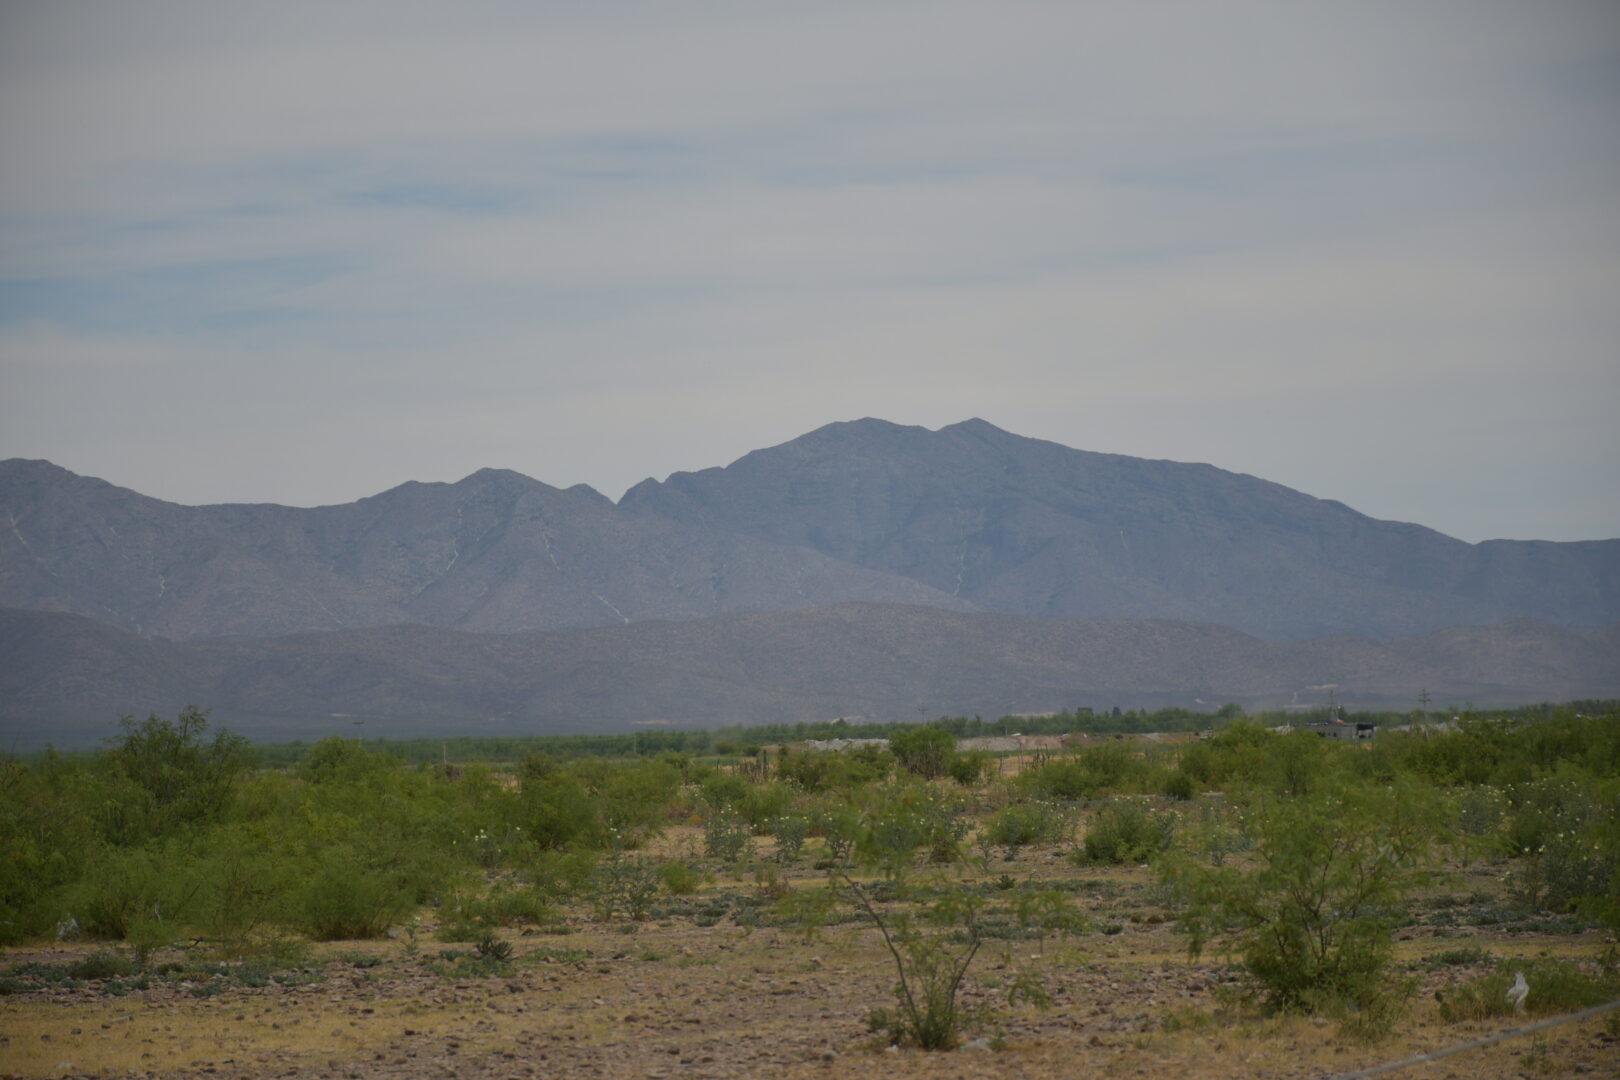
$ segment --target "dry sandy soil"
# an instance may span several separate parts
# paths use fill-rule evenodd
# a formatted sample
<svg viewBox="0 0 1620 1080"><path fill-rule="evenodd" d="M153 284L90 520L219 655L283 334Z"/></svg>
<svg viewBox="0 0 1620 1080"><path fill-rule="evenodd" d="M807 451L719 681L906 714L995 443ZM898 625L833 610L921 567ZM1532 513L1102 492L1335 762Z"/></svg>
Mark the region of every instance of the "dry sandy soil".
<svg viewBox="0 0 1620 1080"><path fill-rule="evenodd" d="M853 921L830 927L812 942L787 927L738 925L735 903L718 922L691 914L757 892L753 875L721 876L662 916L633 926L594 924L578 911L564 934L504 930L516 953L506 973L480 977L444 973L443 951L470 947L404 939L316 946L303 985L232 986L217 993L204 975L111 997L105 983L16 989L0 999L0 1075L21 1077L133 1075L158 1078L681 1077L1062 1077L1325 1078L1480 1038L1515 1022L1442 1023L1435 994L1484 972L1484 965L1425 963L1443 951L1475 946L1501 957L1595 957L1603 945L1595 934L1537 932L1537 928L1414 926L1401 933L1400 952L1422 989L1393 1033L1373 1043L1352 1038L1334 1021L1267 1017L1235 1000L1235 973L1214 956L1193 963L1155 905L1147 871L1077 869L1049 850L994 865L989 875L1068 881L1094 929L1078 937L988 941L973 967L964 1001L994 1014L984 1033L999 1037L995 1047L936 1053L889 1049L866 1026L870 1010L893 1003L894 969L874 931ZM1401 1079L1620 1076L1620 1023L1600 1017L1393 1073ZM1011 974L1037 970L1052 998L1049 1009L1006 1005ZM58 964L85 957L93 945L9 950L0 970L31 961ZM1499 885L1500 870L1464 873L1451 887L1465 893ZM786 878L802 889L821 876L803 862Z"/></svg>

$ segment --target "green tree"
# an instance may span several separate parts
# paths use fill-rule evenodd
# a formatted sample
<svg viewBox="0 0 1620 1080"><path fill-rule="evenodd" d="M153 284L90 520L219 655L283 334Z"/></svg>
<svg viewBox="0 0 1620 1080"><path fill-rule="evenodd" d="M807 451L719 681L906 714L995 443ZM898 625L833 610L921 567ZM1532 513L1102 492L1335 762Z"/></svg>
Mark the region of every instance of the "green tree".
<svg viewBox="0 0 1620 1080"><path fill-rule="evenodd" d="M199 824L217 817L223 810L237 780L250 763L246 740L219 728L205 741L208 724L206 713L188 705L172 723L153 714L142 722L126 716L120 721L124 733L114 738L103 762L107 776L117 790L108 793L101 808L108 838L116 843L130 843L168 832L184 824Z"/></svg>
<svg viewBox="0 0 1620 1080"><path fill-rule="evenodd" d="M1246 827L1254 842L1254 857L1239 863L1210 865L1184 852L1166 859L1161 872L1184 908L1178 926L1190 935L1189 950L1195 957L1217 935L1230 930L1232 948L1274 1008L1315 1011L1343 1002L1366 1008L1396 999L1388 972L1393 932L1406 895L1427 876L1429 856L1441 815L1433 792L1405 782L1386 788L1363 785L1320 790L1300 799L1264 794L1247 810Z"/></svg>
<svg viewBox="0 0 1620 1080"><path fill-rule="evenodd" d="M946 775L956 756L955 737L948 731L934 725L920 725L895 732L890 739L890 750L901 766L912 773L926 779L933 779Z"/></svg>

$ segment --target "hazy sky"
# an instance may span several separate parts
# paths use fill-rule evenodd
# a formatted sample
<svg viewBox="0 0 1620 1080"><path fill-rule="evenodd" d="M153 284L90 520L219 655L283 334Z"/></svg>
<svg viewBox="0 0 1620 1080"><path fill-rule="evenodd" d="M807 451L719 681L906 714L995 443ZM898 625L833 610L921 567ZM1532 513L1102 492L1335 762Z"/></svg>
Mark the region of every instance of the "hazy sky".
<svg viewBox="0 0 1620 1080"><path fill-rule="evenodd" d="M492 464L562 486L584 481L615 497L641 477L717 465L835 420L872 416L933 427L970 417L1079 448L1217 464L1465 538L1620 538L1620 4L1558 2L885 2L143 3L0 0L0 457L35 456L173 501L346 502L410 479L450 480Z"/></svg>

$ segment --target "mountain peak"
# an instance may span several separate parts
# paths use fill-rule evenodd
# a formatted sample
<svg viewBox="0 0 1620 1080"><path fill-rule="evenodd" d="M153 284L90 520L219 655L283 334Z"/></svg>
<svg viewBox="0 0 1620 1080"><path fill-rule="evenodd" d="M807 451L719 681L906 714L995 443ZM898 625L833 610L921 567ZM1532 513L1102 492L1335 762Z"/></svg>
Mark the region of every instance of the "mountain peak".
<svg viewBox="0 0 1620 1080"><path fill-rule="evenodd" d="M948 432L959 432L970 434L1007 436L1011 433L979 417L973 417L953 424L947 425L939 429L941 433Z"/></svg>
<svg viewBox="0 0 1620 1080"><path fill-rule="evenodd" d="M540 482L514 470L491 467L485 467L477 470L462 479L458 484L478 484L483 485L503 483L531 484Z"/></svg>

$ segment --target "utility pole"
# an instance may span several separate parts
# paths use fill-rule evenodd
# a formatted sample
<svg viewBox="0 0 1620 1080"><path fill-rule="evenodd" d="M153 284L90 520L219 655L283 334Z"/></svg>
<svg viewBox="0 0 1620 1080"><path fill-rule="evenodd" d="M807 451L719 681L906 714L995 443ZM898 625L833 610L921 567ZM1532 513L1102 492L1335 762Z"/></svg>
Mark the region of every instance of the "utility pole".
<svg viewBox="0 0 1620 1080"><path fill-rule="evenodd" d="M365 718L358 718L351 721L357 728L357 738L359 743L363 746L363 730Z"/></svg>

